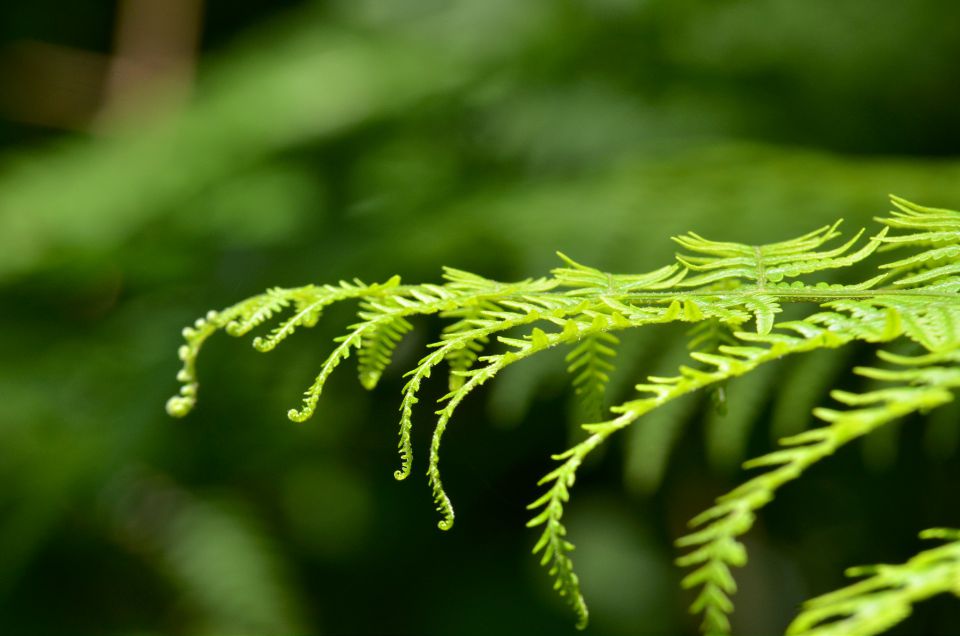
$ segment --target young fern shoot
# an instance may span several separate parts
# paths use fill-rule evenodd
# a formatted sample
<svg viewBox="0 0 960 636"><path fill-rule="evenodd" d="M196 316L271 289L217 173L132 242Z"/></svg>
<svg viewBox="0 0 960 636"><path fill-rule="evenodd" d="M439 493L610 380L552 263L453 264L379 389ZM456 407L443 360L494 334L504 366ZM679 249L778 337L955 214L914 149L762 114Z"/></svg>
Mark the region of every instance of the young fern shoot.
<svg viewBox="0 0 960 636"><path fill-rule="evenodd" d="M583 406L585 438L553 459L559 464L539 481L544 493L529 506L540 535L533 549L584 628L588 614L573 565L563 517L579 467L592 451L650 411L701 389L720 392L727 381L784 357L861 342L882 344L905 338L923 352L909 357L880 351L878 367L857 367L853 372L877 382L880 388L859 394L837 391L830 394L839 407L820 407L812 413L823 425L782 440L779 448L744 465L759 472L691 521L691 532L676 542L684 552L677 564L690 570L682 586L696 590L691 610L701 616L705 634L728 634L736 584L733 571L748 559L741 538L780 488L846 444L910 413L925 412L951 401L960 382L960 213L923 207L893 196L891 217L878 218L879 231L864 239L864 230L838 245L840 222L787 241L758 246L712 241L692 233L674 239L683 250L676 262L644 274L614 275L562 258L565 264L546 277L505 284L446 267L442 284L403 285L397 276L379 285L356 282L271 290L203 318L184 330L182 390L166 404L170 415L184 417L196 403L196 360L204 340L220 329L241 337L287 310L292 314L267 335L253 339L256 349L268 352L301 327L312 327L329 304L350 299L359 302L358 320L337 340L300 407L287 415L301 422L313 414L329 374L356 349L363 387L373 389L415 317L432 313L452 322L410 372L401 393L398 480L408 477L413 465L411 430L421 387L439 365L448 366L448 393L441 398L427 462L427 475L444 531L453 527L454 511L440 477L441 440L461 402L474 390L512 364L558 346L570 347L566 363ZM927 534L953 541L898 566L879 566L867 580L809 602L790 628L790 635L879 634L905 618L914 604L941 592L959 595L957 531L937 530ZM668 377L651 376L636 386L637 396L604 412L605 391L620 331L675 322L691 323L690 362ZM841 285L816 279L825 270L843 269L876 259L876 274L862 281ZM777 320L786 304L810 309L804 318L787 321ZM894 261L877 257L891 250L910 251Z"/></svg>

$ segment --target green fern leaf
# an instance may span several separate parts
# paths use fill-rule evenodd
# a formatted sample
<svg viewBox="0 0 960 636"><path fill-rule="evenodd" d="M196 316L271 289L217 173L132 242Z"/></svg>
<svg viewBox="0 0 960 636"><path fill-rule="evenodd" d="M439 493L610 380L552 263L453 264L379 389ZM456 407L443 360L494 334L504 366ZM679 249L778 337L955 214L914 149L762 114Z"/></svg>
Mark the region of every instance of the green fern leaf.
<svg viewBox="0 0 960 636"><path fill-rule="evenodd" d="M449 351L445 357L450 369L448 388L452 391L462 386L464 381L463 374L471 368L484 348L489 342L489 336L483 333L478 334L474 331L479 326L486 324L485 318L503 312L502 308L490 301L479 300L462 308L440 314L443 319L458 319L443 330L443 339L457 342L457 346Z"/></svg>
<svg viewBox="0 0 960 636"><path fill-rule="evenodd" d="M413 325L402 316L395 316L384 320L373 330L363 337L361 346L358 356L358 370L360 382L364 388L371 390L376 387L384 371L391 361L395 349L406 334L413 329ZM361 313L361 317L367 320L376 320L376 311L367 305Z"/></svg>
<svg viewBox="0 0 960 636"><path fill-rule="evenodd" d="M790 625L787 631L788 636L843 636L850 634L869 636L883 633L910 616L915 604L943 593L960 596L960 529L931 529L920 534L921 538L947 540L946 544L920 553L903 564L851 568L847 570L848 576L867 576L863 580L841 589L808 601L799 615Z"/></svg>
<svg viewBox="0 0 960 636"><path fill-rule="evenodd" d="M445 432L466 396L511 365L559 346L572 347L566 362L586 414L583 439L553 458L560 463L539 482L544 491L531 505L530 527L543 528L534 550L584 627L588 614L573 565L563 517L579 469L589 455L615 433L701 389L719 397L730 380L750 373L754 393L762 393L769 378L754 371L781 358L858 343L912 342L925 352L912 358L880 352L884 366L855 369L881 387L859 394L835 390L831 395L841 407L812 409L824 425L783 439L780 448L747 463L746 468L762 470L691 521L692 531L676 543L687 551L677 562L690 569L682 585L698 590L690 610L700 615L707 634L728 634L736 584L733 572L748 559L742 538L779 489L847 443L863 437L910 413L927 412L950 402L960 385L960 213L915 205L894 196L891 216L878 219L883 228L864 242L864 231L832 248L828 244L840 237L839 222L788 241L756 246L709 240L691 232L674 240L686 250L675 262L643 274L610 274L561 256L565 264L546 277L505 284L448 267L442 284L400 285L398 278L377 286L356 283L271 290L201 319L183 332L181 392L167 403L170 414L183 417L196 400L196 358L205 340L222 328L235 337L246 334L292 307L292 313L267 335L253 340L258 350L269 351L300 328L313 327L326 305L348 299L359 301L358 321L339 339L305 395L302 408L288 412L298 422L312 416L328 377L354 350L358 350L361 383L373 389L414 317L435 314L451 322L409 373L402 391L399 444L402 465L395 475L400 480L411 474L413 413L423 384L444 361L450 366L449 391L439 402L426 471L443 530L453 526L454 511L440 476L440 449ZM877 570L869 580L811 602L791 628L796 634L877 633L906 617L915 601L949 590L941 574L956 565L928 558L925 553L904 565ZM635 388L639 395L613 408L605 421L602 409L620 331L675 322L690 323L689 361L670 376L651 376ZM839 284L824 272L844 272L878 251L907 250L878 266L871 278ZM748 429L713 420L711 427L725 457L738 455ZM658 435L641 424L633 438L668 449L677 427ZM810 405L817 390L777 405L777 413ZM838 368L832 363L796 365L796 377ZM780 316L786 306L809 309L803 318L783 322ZM759 401L741 400L732 412L757 411ZM663 424L653 415L646 425Z"/></svg>
<svg viewBox="0 0 960 636"><path fill-rule="evenodd" d="M743 565L745 556L740 548L732 550L731 546L740 545L737 538L752 528L756 512L772 500L777 489L800 476L808 467L832 454L841 446L909 413L928 411L952 400L951 388L960 387L960 367L934 366L932 362L949 361L949 357L904 358L884 353L885 360L909 366L898 369L857 368L857 373L873 379L901 383L898 387L880 389L860 395L838 391L831 393L834 399L852 409L846 410L820 408L813 411L817 417L827 422L828 426L807 431L781 441L783 448L746 463L745 468L764 467L770 469L718 499L716 504L690 522L698 529L678 541L678 545L692 551L677 561L681 566L696 568L683 582L686 587L702 586L719 589L729 595L734 590L727 583L731 579L730 568ZM724 601L706 605L714 613L724 610L728 604ZM720 631L709 616L703 628L708 633Z"/></svg>
<svg viewBox="0 0 960 636"><path fill-rule="evenodd" d="M581 415L585 421L595 421L601 418L603 414L606 389L610 379L609 373L614 369L614 365L610 360L616 356L616 348L621 342L613 334L602 332L585 338L566 356L567 370L573 377L573 385L579 400Z"/></svg>

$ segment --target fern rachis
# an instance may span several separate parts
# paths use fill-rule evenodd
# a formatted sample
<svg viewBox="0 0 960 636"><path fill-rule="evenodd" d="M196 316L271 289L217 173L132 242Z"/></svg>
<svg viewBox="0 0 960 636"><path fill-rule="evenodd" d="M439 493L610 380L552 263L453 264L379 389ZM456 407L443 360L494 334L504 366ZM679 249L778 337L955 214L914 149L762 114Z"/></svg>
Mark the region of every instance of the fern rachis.
<svg viewBox="0 0 960 636"><path fill-rule="evenodd" d="M745 464L760 471L692 521L693 531L676 542L687 552L677 562L691 570L682 584L698 590L691 610L702 615L703 630L710 634L728 634L736 584L732 570L746 562L746 551L740 540L779 488L850 442L910 413L925 412L951 401L960 381L960 213L922 207L894 197L892 217L878 219L882 229L865 240L862 231L835 248L828 245L840 236L839 222L792 240L758 246L712 241L692 233L675 239L685 252L672 264L642 275L611 275L568 259L548 277L504 284L448 267L443 284L402 285L396 277L382 284L351 283L271 290L220 312L213 312L184 331L182 391L167 404L170 414L183 417L196 402L195 361L204 340L221 328L240 337L291 306L294 314L253 344L267 352L300 328L313 326L327 304L351 299L360 301L359 320L337 342L299 408L288 415L299 422L312 415L329 374L356 348L364 387L373 388L414 317L433 313L453 322L409 374L401 396L399 480L409 475L412 464L411 427L421 385L444 362L449 366L448 392L440 402L426 470L444 530L453 525L453 509L442 484L439 465L442 437L465 397L508 366L552 348L566 346L574 387L584 404L586 438L553 458L560 463L539 482L546 490L530 507L534 514L528 526L543 528L534 549L584 627L587 615L562 518L579 468L587 456L608 438L656 408L701 389L721 390L726 382L780 358L862 342L913 341L923 352L910 357L880 351L880 367L856 367L855 372L879 384L878 388L859 394L835 391L830 395L841 407L820 407L812 414L825 424L782 440L780 448ZM879 633L908 616L912 604L944 591L959 594L955 533L940 531L935 535L955 541L902 564L875 571L869 580L810 602L791 626L790 634ZM692 323L690 363L669 377L651 377L637 386L638 396L611 409L613 415L605 420L601 408L619 331L675 322ZM878 260L875 275L844 286L815 278L827 270L843 270ZM777 320L786 305L808 309L801 319ZM894 260L884 259L885 252L896 249L913 251ZM916 585L909 574L925 577Z"/></svg>

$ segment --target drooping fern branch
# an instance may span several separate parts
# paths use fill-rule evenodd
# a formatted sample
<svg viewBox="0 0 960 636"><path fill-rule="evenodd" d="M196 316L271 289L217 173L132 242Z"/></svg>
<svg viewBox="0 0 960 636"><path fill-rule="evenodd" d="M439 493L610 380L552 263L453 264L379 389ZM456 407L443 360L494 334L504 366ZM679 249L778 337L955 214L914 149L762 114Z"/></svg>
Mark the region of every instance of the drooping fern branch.
<svg viewBox="0 0 960 636"><path fill-rule="evenodd" d="M854 567L847 570L848 576L864 576L868 578L841 589L810 600L805 605L801 613L788 628L787 635L792 636L802 634L809 636L844 636L848 634L880 633L903 621L912 613L913 604L943 593L960 596L960 529L931 529L921 533L921 538L948 540L946 544L920 553L904 564Z"/></svg>
<svg viewBox="0 0 960 636"><path fill-rule="evenodd" d="M781 487L842 446L910 413L925 412L951 401L960 380L960 213L922 207L895 197L893 216L877 219L882 229L865 240L863 230L841 245L828 246L840 236L839 222L792 240L760 246L712 241L692 233L674 239L685 250L674 263L642 275L612 275L570 260L547 277L506 284L447 267L443 284L402 285L397 277L380 284L351 283L270 290L198 321L184 331L182 392L168 402L169 414L183 417L195 405L197 388L195 362L203 342L220 328L239 337L288 310L291 315L253 345L268 352L300 327L313 327L326 305L343 300L359 301L358 321L339 337L300 407L287 415L300 422L313 414L329 374L357 349L362 384L373 389L415 316L434 314L452 322L407 376L401 399L398 480L410 475L413 458L411 432L421 387L439 365L448 367L448 393L440 399L426 470L444 530L453 525L454 511L440 479L441 440L458 406L472 391L512 364L557 346L571 347L567 359L575 390L584 404L586 437L553 459L560 463L539 482L545 492L529 506L534 515L528 525L542 529L534 550L584 627L588 619L562 519L580 464L609 437L658 407L702 389L717 391L728 381L785 356L841 347L855 341L886 343L905 338L922 352L910 357L879 351L882 366L854 369L878 386L866 393L832 392L840 408L817 408L813 413L824 425L782 440L780 448L745 465L761 471L690 522L694 530L677 542L686 552L677 562L691 570L682 584L698 590L691 610L701 615L705 634L729 634L735 582L732 569L744 564L748 555L740 539ZM905 617L913 604L937 593L958 591L956 542L923 554L901 566L882 566L868 580L811 602L791 627L791 634L878 633ZM691 323L690 363L668 377L652 376L636 387L639 396L612 408L607 420L601 411L619 331L677 322ZM875 276L845 284L830 284L815 277L827 270L845 270L870 259L878 260ZM786 304L809 309L804 318L777 321ZM879 251L911 250L896 260L881 259Z"/></svg>

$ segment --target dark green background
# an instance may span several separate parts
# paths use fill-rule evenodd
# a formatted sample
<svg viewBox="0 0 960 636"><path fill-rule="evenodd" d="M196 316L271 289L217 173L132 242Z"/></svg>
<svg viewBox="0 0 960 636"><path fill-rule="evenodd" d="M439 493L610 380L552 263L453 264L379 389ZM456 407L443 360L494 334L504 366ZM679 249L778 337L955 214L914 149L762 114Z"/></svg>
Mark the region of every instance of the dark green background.
<svg viewBox="0 0 960 636"><path fill-rule="evenodd" d="M325 394L315 418L299 426L284 419L351 315L335 311L267 356L223 335L208 343L200 362L201 403L187 420L169 420L162 404L174 392L180 329L201 314L266 289L343 279L437 281L442 264L506 279L539 275L557 263L554 251L615 272L652 270L671 258L670 235L691 230L722 240L776 242L844 216L851 229L886 211L888 191L928 205L960 208L960 8L951 0L877 3L869 0L442 0L206 1L197 83L186 109L108 136L0 121L0 633L21 634L570 633L574 622L529 553L536 533L523 527L536 482L573 434L561 353L520 364L465 403L446 438L443 470L459 519L451 533L439 533L423 473L429 402L417 415L415 477L393 482L401 376L440 329L435 321L420 322L380 387L366 395L346 364ZM770 448L773 437L813 424L809 412L831 385L859 387L847 370L871 352L857 350L786 362L729 386L730 414L722 418L693 398L625 434L580 475L568 517L594 634L692 634L671 546L688 519L740 480L739 461ZM956 409L929 422L911 421L852 447L784 490L747 539L751 564L741 572L734 626L743 635L781 632L802 600L841 585L847 565L904 559L921 548L915 533L928 526L959 526ZM115 3L36 0L0 6L0 48L28 39L106 53L112 46ZM644 373L669 372L683 353L679 330L625 339L612 399L624 399ZM930 602L901 628L902 633L956 633L960 618L956 599ZM28 90L24 77L0 67L0 99Z"/></svg>

